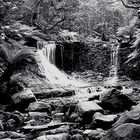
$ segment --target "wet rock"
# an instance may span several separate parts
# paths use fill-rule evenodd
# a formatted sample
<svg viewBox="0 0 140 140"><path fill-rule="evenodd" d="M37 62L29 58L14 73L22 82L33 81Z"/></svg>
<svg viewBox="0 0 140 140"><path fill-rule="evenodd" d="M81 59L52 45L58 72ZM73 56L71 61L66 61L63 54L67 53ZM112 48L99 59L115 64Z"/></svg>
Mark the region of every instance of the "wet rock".
<svg viewBox="0 0 140 140"><path fill-rule="evenodd" d="M78 113L72 113L70 116L70 122L80 123L82 119L81 116L80 117Z"/></svg>
<svg viewBox="0 0 140 140"><path fill-rule="evenodd" d="M2 122L1 127L5 128L3 129L5 130L11 130L11 131L20 129L24 119L23 116L14 112L13 113L0 111L1 124Z"/></svg>
<svg viewBox="0 0 140 140"><path fill-rule="evenodd" d="M61 133L69 133L69 131L70 127L67 125L63 126L61 126L58 128L44 131L40 132L39 136L40 134L40 136L45 135L49 135Z"/></svg>
<svg viewBox="0 0 140 140"><path fill-rule="evenodd" d="M27 137L23 134L18 133L13 131L0 131L0 139L9 138L14 138L12 139L17 138L25 138Z"/></svg>
<svg viewBox="0 0 140 140"><path fill-rule="evenodd" d="M36 97L40 99L47 98L61 97L65 97L75 95L75 91L73 90L63 90L65 89L61 90L63 89L55 90L53 88L52 92L51 90L47 92L36 92L34 93Z"/></svg>
<svg viewBox="0 0 140 140"><path fill-rule="evenodd" d="M31 102L26 110L32 112L36 111L43 112L51 113L51 106L49 104L42 102L33 102L32 104Z"/></svg>
<svg viewBox="0 0 140 140"><path fill-rule="evenodd" d="M125 123L127 124L123 124L114 129L112 129L109 131L107 133L101 140L140 140L140 125L135 124L131 123Z"/></svg>
<svg viewBox="0 0 140 140"><path fill-rule="evenodd" d="M133 92L135 92L139 91L139 89L134 87L133 90Z"/></svg>
<svg viewBox="0 0 140 140"><path fill-rule="evenodd" d="M5 105L11 103L10 95L9 94L8 90L9 82L1 82L0 85L0 104Z"/></svg>
<svg viewBox="0 0 140 140"><path fill-rule="evenodd" d="M113 87L116 88L118 90L122 90L123 88L123 86L119 85Z"/></svg>
<svg viewBox="0 0 140 140"><path fill-rule="evenodd" d="M71 129L70 131L71 135L79 134L83 134L83 130L77 129Z"/></svg>
<svg viewBox="0 0 140 140"><path fill-rule="evenodd" d="M53 117L53 120L59 122L63 122L64 120L64 116L65 118L64 113L55 113Z"/></svg>
<svg viewBox="0 0 140 140"><path fill-rule="evenodd" d="M94 103L98 104L100 107L101 101L97 100L96 100L94 100Z"/></svg>
<svg viewBox="0 0 140 140"><path fill-rule="evenodd" d="M92 121L92 117L95 112L103 112L103 109L98 105L92 101L84 101L86 102L82 102L78 103L79 108L80 108L83 115L82 116L84 125L86 123L90 123Z"/></svg>
<svg viewBox="0 0 140 140"><path fill-rule="evenodd" d="M110 110L114 112L118 112L126 110L130 110L131 106L135 105L136 103L131 100L128 96L123 94L119 91L115 89L110 90L108 93L107 93L102 96L101 97L100 99L102 103L101 102L101 106L105 109Z"/></svg>
<svg viewBox="0 0 140 140"><path fill-rule="evenodd" d="M52 118L49 116L48 117L48 113L44 112L30 112L28 113L30 118L36 121L36 124L41 125L47 123L49 123L50 122Z"/></svg>
<svg viewBox="0 0 140 140"><path fill-rule="evenodd" d="M36 139L33 140L71 140L71 136L69 134L65 133L60 133L62 134L48 135L41 136Z"/></svg>
<svg viewBox="0 0 140 140"><path fill-rule="evenodd" d="M51 98L52 99L46 100L46 99L42 99L41 101L46 103L49 104L51 106L52 111L57 111L58 112L58 111L61 112L63 106L66 104L66 100L64 100L63 98ZM57 110L59 110L57 111Z"/></svg>
<svg viewBox="0 0 140 140"><path fill-rule="evenodd" d="M90 96L88 100L91 101L95 100L99 100L99 97L101 96L97 95L93 95L91 98Z"/></svg>
<svg viewBox="0 0 140 140"><path fill-rule="evenodd" d="M28 126L37 126L39 124L33 119L31 120L30 120L24 123Z"/></svg>
<svg viewBox="0 0 140 140"><path fill-rule="evenodd" d="M0 110L5 111L8 109L9 105L1 105L0 103Z"/></svg>
<svg viewBox="0 0 140 140"><path fill-rule="evenodd" d="M0 131L4 130L4 128L2 120L0 120Z"/></svg>
<svg viewBox="0 0 140 140"><path fill-rule="evenodd" d="M12 99L14 104L13 107L13 108L22 112L28 107L29 103L31 103L35 101L36 101L36 99L32 91L30 90L32 89L24 89L23 91L16 93L11 96L11 100Z"/></svg>
<svg viewBox="0 0 140 140"><path fill-rule="evenodd" d="M76 104L78 103L69 103L65 104L62 108L62 111L65 115L65 120L63 121L70 121L70 116L74 113L76 113L79 109L78 105Z"/></svg>
<svg viewBox="0 0 140 140"><path fill-rule="evenodd" d="M102 108L92 101L84 101L86 102L81 102L78 104L79 108L81 108L84 113L89 112L90 112L90 111L94 113L97 112L101 112L104 110Z"/></svg>
<svg viewBox="0 0 140 140"><path fill-rule="evenodd" d="M107 132L101 129L95 129L97 130L93 130L89 133L88 138L90 140L100 140L106 133ZM110 140L109 138L108 140Z"/></svg>
<svg viewBox="0 0 140 140"><path fill-rule="evenodd" d="M25 130L29 130L40 131L53 129L57 128L61 126L73 124L71 123L66 123L68 122L62 123L60 123L52 121L50 123L42 125L33 126L27 125L22 127L24 131Z"/></svg>
<svg viewBox="0 0 140 140"><path fill-rule="evenodd" d="M88 139L87 138L87 136L94 130L88 129L86 129L83 133L84 138Z"/></svg>
<svg viewBox="0 0 140 140"><path fill-rule="evenodd" d="M118 116L116 115L104 115L99 112L96 112L93 116L93 118L92 123L94 127L106 129L110 128L113 123L117 120Z"/></svg>
<svg viewBox="0 0 140 140"><path fill-rule="evenodd" d="M72 140L84 140L83 136L79 134L75 134L77 135L73 135Z"/></svg>
<svg viewBox="0 0 140 140"><path fill-rule="evenodd" d="M118 126L123 124L126 123L133 123L140 124L140 104L136 105L138 106L132 107L134 108L130 111L127 111L122 114L118 120L113 126L114 128L118 127Z"/></svg>

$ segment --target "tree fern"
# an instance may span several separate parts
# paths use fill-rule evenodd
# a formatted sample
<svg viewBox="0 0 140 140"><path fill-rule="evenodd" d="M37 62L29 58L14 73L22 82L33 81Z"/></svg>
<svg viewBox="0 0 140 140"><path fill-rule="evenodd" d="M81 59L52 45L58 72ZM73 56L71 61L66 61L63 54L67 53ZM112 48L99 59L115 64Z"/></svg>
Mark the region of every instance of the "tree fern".
<svg viewBox="0 0 140 140"><path fill-rule="evenodd" d="M133 67L137 67L140 63L140 30L139 28L135 34L135 41L134 41L132 46L130 47L135 49L134 50L128 57L128 60L125 62L127 63L131 66Z"/></svg>
<svg viewBox="0 0 140 140"><path fill-rule="evenodd" d="M18 70L25 69L30 63L30 66L34 67L35 64L37 64L37 54L30 49L31 48L25 47L21 49L22 48L15 48L11 46L13 45L6 43L4 43L0 45L0 53L1 63L5 63L4 64L6 68L6 70L4 70L4 72L1 78L1 80L9 80L13 73Z"/></svg>

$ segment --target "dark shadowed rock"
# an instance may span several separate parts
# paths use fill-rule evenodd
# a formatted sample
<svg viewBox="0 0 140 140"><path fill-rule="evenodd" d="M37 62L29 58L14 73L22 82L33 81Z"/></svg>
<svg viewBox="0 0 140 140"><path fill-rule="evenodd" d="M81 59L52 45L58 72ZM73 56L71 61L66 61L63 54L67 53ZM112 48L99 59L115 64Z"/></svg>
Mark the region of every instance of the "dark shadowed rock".
<svg viewBox="0 0 140 140"><path fill-rule="evenodd" d="M8 130L13 131L17 130L21 128L21 124L23 123L24 116L23 118L22 114L17 114L16 112L12 112L14 113L0 111L0 116L2 125L1 123L1 127L4 128L4 130Z"/></svg>
<svg viewBox="0 0 140 140"><path fill-rule="evenodd" d="M76 123L81 122L82 118L81 120L81 115L80 117L78 113L72 113L70 116L70 122L75 122Z"/></svg>
<svg viewBox="0 0 140 140"><path fill-rule="evenodd" d="M99 97L101 96L97 95L93 95L91 98L90 96L88 100L91 101L95 100L99 100Z"/></svg>
<svg viewBox="0 0 140 140"><path fill-rule="evenodd" d="M73 134L72 140L84 140L82 135L78 134L74 135Z"/></svg>
<svg viewBox="0 0 140 140"><path fill-rule="evenodd" d="M88 139L91 140L100 140L106 133L107 132L101 129L95 129L97 130L92 130L88 135ZM109 140L109 139L108 138L108 140Z"/></svg>
<svg viewBox="0 0 140 140"><path fill-rule="evenodd" d="M123 124L114 129L112 129L109 131L107 133L101 140L140 140L140 125L135 124L131 123L125 123L127 124Z"/></svg>
<svg viewBox="0 0 140 140"><path fill-rule="evenodd" d="M115 86L113 87L116 88L118 90L122 90L124 88L120 85Z"/></svg>
<svg viewBox="0 0 140 140"><path fill-rule="evenodd" d="M22 112L24 112L26 108L27 108L29 104L36 101L36 99L32 91L30 90L32 89L24 89L23 91L16 93L12 95L11 94L11 99L12 99L14 106L13 104L13 109L18 110Z"/></svg>
<svg viewBox="0 0 140 140"><path fill-rule="evenodd" d="M47 114L49 113L43 112L29 112L29 117L37 122L36 123L36 124L41 125L47 123L49 123L50 122L52 118Z"/></svg>
<svg viewBox="0 0 140 140"><path fill-rule="evenodd" d="M92 121L93 127L101 128L106 129L110 128L113 123L117 120L118 116L116 115L104 115L99 112L96 112L93 116L93 120Z"/></svg>
<svg viewBox="0 0 140 140"><path fill-rule="evenodd" d="M82 114L83 119L83 123L90 123L92 121L92 117L95 112L103 112L103 109L98 105L92 101L84 101L86 102L82 102L78 103L79 108L80 108L83 115Z"/></svg>
<svg viewBox="0 0 140 140"><path fill-rule="evenodd" d="M19 138L23 138L27 137L23 134L18 133L13 131L0 131L0 139L9 138L14 138L12 139Z"/></svg>
<svg viewBox="0 0 140 140"><path fill-rule="evenodd" d="M49 104L42 102L33 102L32 104L31 102L26 110L31 112L38 111L42 112L43 111L49 113L51 113L51 106Z"/></svg>
<svg viewBox="0 0 140 140"><path fill-rule="evenodd" d="M100 99L102 103L101 102L101 106L105 109L110 110L114 112L118 112L126 110L130 110L131 106L135 105L136 103L131 100L128 96L123 94L119 91L117 89L113 89L111 90L107 93L103 95Z"/></svg>
<svg viewBox="0 0 140 140"><path fill-rule="evenodd" d="M41 131L39 135L41 136L44 135L51 135L63 133L69 133L69 126L67 125L63 126L61 126L55 129L48 130L44 131Z"/></svg>
<svg viewBox="0 0 140 140"><path fill-rule="evenodd" d="M83 132L83 130L77 129L73 129L73 127L70 131L71 135L80 134L84 133Z"/></svg>
<svg viewBox="0 0 140 140"><path fill-rule="evenodd" d="M50 88L50 91L44 92L34 92L35 96L40 99L47 98L60 97L65 97L75 95L75 91L73 90L67 90L61 89L57 90L53 89L51 90Z"/></svg>
<svg viewBox="0 0 140 140"><path fill-rule="evenodd" d="M114 128L118 127L118 126L123 124L126 123L133 123L140 124L140 104L136 105L138 106L132 107L134 108L130 111L127 111L122 114L118 120L113 126Z"/></svg>

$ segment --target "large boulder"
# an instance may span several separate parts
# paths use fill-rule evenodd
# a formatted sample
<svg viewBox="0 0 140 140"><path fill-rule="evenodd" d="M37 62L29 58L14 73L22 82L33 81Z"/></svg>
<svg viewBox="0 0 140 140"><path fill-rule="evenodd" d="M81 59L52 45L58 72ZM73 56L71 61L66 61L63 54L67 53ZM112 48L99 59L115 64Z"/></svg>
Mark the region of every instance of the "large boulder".
<svg viewBox="0 0 140 140"><path fill-rule="evenodd" d="M107 93L102 96L101 95L100 101L101 99L101 106L105 109L109 110L113 112L118 112L126 110L130 110L131 107L136 104L136 103L131 100L127 95L122 94L119 90L115 89L111 89L111 90L107 92Z"/></svg>
<svg viewBox="0 0 140 140"><path fill-rule="evenodd" d="M117 121L118 116L116 115L104 115L99 112L96 112L93 116L93 120L92 121L93 127L101 128L106 129L110 128L112 124L116 121Z"/></svg>
<svg viewBox="0 0 140 140"><path fill-rule="evenodd" d="M103 112L103 109L98 105L92 101L84 101L86 102L82 102L78 103L78 107L80 108L82 113L83 123L91 123L93 114L96 112Z"/></svg>
<svg viewBox="0 0 140 140"><path fill-rule="evenodd" d="M140 140L140 125L135 124L131 123L125 123L127 124L123 124L114 129L109 130L107 133L101 140Z"/></svg>
<svg viewBox="0 0 140 140"><path fill-rule="evenodd" d="M31 89L27 88L28 89L24 89L23 91L16 93L12 95L11 94L11 98L13 102L13 111L15 109L16 110L20 110L18 111L24 112L26 108L27 108L29 104L36 101L36 99Z"/></svg>
<svg viewBox="0 0 140 140"><path fill-rule="evenodd" d="M119 126L120 125L124 124L125 123L133 123L140 124L140 104L136 105L138 106L132 107L134 108L130 111L127 111L122 114L118 120L113 126L114 128Z"/></svg>
<svg viewBox="0 0 140 140"><path fill-rule="evenodd" d="M48 104L44 102L33 102L32 104L31 102L26 110L32 112L33 112L37 111L38 113L38 111L43 112L51 113L51 106Z"/></svg>

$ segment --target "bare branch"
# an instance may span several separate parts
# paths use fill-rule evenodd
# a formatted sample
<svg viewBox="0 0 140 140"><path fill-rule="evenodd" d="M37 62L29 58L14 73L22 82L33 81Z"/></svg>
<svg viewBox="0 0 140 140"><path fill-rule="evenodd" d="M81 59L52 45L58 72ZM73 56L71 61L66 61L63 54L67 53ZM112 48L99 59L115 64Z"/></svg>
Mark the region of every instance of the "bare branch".
<svg viewBox="0 0 140 140"><path fill-rule="evenodd" d="M55 27L62 22L66 20L66 18L64 18L54 24L53 26L47 29L45 29L45 32L49 30L51 30Z"/></svg>
<svg viewBox="0 0 140 140"><path fill-rule="evenodd" d="M140 6L136 6L128 5L122 0L121 0L122 4L126 7L128 8L139 9L140 7Z"/></svg>

